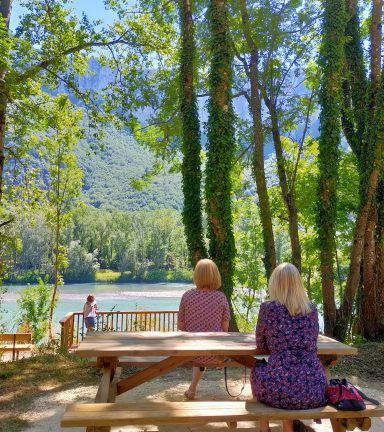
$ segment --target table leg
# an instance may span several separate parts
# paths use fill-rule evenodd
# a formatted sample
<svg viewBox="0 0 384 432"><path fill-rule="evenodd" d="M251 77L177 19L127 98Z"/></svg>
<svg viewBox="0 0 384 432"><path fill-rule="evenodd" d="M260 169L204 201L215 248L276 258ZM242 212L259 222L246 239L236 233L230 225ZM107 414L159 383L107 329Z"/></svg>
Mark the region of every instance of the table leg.
<svg viewBox="0 0 384 432"><path fill-rule="evenodd" d="M102 380L100 385L95 399L95 403L100 403L115 402L116 397L117 383L121 373L121 367L117 368L117 358L106 358L104 359L98 359L99 362L103 361L103 373ZM86 432L110 432L112 427L108 426L93 426L86 428Z"/></svg>

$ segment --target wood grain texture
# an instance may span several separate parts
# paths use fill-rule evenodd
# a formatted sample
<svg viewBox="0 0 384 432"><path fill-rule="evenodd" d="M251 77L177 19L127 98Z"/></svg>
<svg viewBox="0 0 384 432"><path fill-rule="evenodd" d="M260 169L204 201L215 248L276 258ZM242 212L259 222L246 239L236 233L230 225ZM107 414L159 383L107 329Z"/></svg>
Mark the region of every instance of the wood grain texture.
<svg viewBox="0 0 384 432"><path fill-rule="evenodd" d="M112 426L135 425L189 424L207 422L222 422L251 421L263 419L268 420L297 419L328 419L347 418L380 417L384 415L384 405L376 406L367 403L367 410L358 412L340 411L330 404L320 408L308 410L287 410L274 408L258 402L234 401L209 401L197 402L161 402L98 404L74 404L68 405L61 422L61 427Z"/></svg>
<svg viewBox="0 0 384 432"><path fill-rule="evenodd" d="M148 356L144 357L121 357L118 359L117 366L124 367L147 367L152 366L167 358L168 357L162 356ZM242 367L242 364L234 361L224 361L210 366L212 367ZM187 362L180 367L207 367L206 363ZM103 367L103 363L98 363L98 359L92 357L89 363L92 366Z"/></svg>
<svg viewBox="0 0 384 432"><path fill-rule="evenodd" d="M154 356L190 356L211 355L215 356L244 355L264 355L268 353L256 347L254 333L218 332L191 333L187 332L93 332L83 340L74 354L81 357L96 357L113 356L120 357L127 356L131 357ZM318 336L318 355L357 355L357 349L346 345L324 336Z"/></svg>
<svg viewBox="0 0 384 432"><path fill-rule="evenodd" d="M117 395L121 395L121 394L134 388L159 376L191 360L194 357L182 357L169 357L153 366L147 368L134 374L129 377L122 380L117 383Z"/></svg>

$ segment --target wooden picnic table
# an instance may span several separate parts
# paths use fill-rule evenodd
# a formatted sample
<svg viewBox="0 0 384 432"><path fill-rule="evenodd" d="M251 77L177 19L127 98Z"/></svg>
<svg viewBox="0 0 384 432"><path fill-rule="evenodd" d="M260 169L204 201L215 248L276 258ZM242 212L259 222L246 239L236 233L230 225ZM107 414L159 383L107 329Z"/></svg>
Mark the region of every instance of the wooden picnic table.
<svg viewBox="0 0 384 432"><path fill-rule="evenodd" d="M119 395L186 363L198 356L215 356L220 362L226 357L251 369L254 362L254 356L261 355L269 355L267 351L256 348L254 333L228 332L202 332L198 333L182 332L92 332L87 335L76 350L75 355L81 357L96 357L98 365L104 369L102 382L99 391L97 402L114 402L116 395ZM357 349L346 345L324 336L318 336L318 356L322 362L328 379L330 379L329 366L336 364L338 355L352 355L357 354ZM111 388L119 357L144 357L146 356L166 356L165 359L129 377L122 380L115 379L115 389Z"/></svg>
<svg viewBox="0 0 384 432"><path fill-rule="evenodd" d="M126 409L129 404L123 404L123 408L119 404L115 404L116 397L173 369L189 362L197 356L215 356L221 363L225 357L249 368L253 366L255 360L253 356L268 355L268 352L256 347L254 333L214 332L191 333L187 332L93 332L87 334L86 338L81 342L74 355L81 357L96 357L98 366L103 368L103 377L94 402L101 408L90 405L78 406L80 405L69 406L62 422L62 426L75 426L92 424L97 411L101 410L98 419L100 425L117 424L120 420L113 414L110 420L106 418L106 404L110 404L111 410L120 409ZM324 336L319 336L317 354L323 365L328 381L331 377L329 366L337 364L338 355L357 355L357 349ZM122 357L148 357L155 358L161 356L160 361L124 379L120 379L121 367L118 367L118 359ZM330 418L334 432L339 432L346 429L340 423L340 412L330 413L323 411L316 414L312 410L311 414L312 418ZM298 418L298 412L283 410L283 414L272 414L283 416L287 418ZM140 420L134 420L135 414L124 412L128 417L130 422L139 422L145 421L147 414L140 413L145 416ZM353 412L344 412L346 417L355 417ZM310 414L300 413L301 419ZM193 421L193 416L188 420L184 418L183 422ZM105 427L99 430L108 431L111 427ZM163 416L158 422L165 422ZM179 404L168 401L169 405ZM356 423L362 420L352 419ZM332 407L326 409L336 411ZM86 409L91 412L86 414ZM152 407L146 408L151 411ZM138 412L144 409L141 407ZM367 413L367 417L372 416Z"/></svg>

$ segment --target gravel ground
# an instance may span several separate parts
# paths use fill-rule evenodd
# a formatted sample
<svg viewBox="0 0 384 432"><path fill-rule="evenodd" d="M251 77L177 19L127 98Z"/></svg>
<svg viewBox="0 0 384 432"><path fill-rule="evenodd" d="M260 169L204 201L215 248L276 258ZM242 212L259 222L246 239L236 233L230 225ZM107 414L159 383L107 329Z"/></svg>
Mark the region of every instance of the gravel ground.
<svg viewBox="0 0 384 432"><path fill-rule="evenodd" d="M64 429L60 428L60 420L68 403L79 403L92 402L97 392L97 386L80 386L69 390L59 391L47 388L45 394L35 398L30 407L24 414L24 419L29 421L31 426L25 432L54 432L63 431L84 432L86 428L78 428ZM118 401L136 402L145 401L185 401L183 394L188 387L192 370L183 368L179 368L138 387L118 397ZM223 372L215 369L208 369L199 385L196 400L202 401L207 400L251 400L251 392L248 375L246 387L240 397L232 398L226 393ZM135 427L118 427L112 428L112 432L137 432L141 431L150 432L195 432L232 430L224 423L185 425ZM350 381L368 395L384 403L384 383L364 381L350 376ZM228 381L231 393L235 394L239 393L243 383L244 369L234 368L228 371ZM311 421L305 422L314 432L332 432L329 420L324 420L322 424L318 425ZM238 422L237 432L251 432L259 430L257 422ZM384 432L384 417L382 418L372 419L372 427L369 432ZM281 422L271 423L271 432L282 432Z"/></svg>

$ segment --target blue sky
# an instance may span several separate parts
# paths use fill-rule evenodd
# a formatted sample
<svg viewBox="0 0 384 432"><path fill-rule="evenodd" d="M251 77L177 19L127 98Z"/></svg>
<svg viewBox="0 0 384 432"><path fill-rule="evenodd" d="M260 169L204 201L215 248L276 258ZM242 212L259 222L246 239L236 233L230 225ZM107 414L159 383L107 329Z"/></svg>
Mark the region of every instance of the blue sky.
<svg viewBox="0 0 384 432"><path fill-rule="evenodd" d="M74 0L72 4L68 3L65 8L74 8L77 16L81 16L82 12L86 13L90 20L102 19L106 23L114 20L117 16L113 11L105 9L104 0ZM24 13L25 9L20 6L20 2L18 0L14 0L13 5L11 19L11 24L10 26L13 31L17 27L19 20L19 16Z"/></svg>

